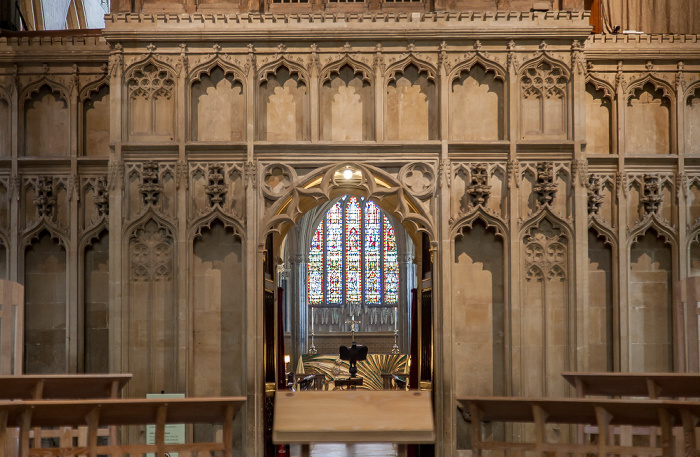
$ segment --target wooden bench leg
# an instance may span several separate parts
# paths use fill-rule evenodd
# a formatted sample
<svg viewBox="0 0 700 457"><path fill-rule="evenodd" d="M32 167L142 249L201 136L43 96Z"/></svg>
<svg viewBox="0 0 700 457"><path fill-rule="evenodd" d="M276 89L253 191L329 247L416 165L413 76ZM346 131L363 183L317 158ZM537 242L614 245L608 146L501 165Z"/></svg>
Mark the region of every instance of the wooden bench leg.
<svg viewBox="0 0 700 457"><path fill-rule="evenodd" d="M306 443L308 444L302 444L301 447L301 457L310 457L310 444Z"/></svg>

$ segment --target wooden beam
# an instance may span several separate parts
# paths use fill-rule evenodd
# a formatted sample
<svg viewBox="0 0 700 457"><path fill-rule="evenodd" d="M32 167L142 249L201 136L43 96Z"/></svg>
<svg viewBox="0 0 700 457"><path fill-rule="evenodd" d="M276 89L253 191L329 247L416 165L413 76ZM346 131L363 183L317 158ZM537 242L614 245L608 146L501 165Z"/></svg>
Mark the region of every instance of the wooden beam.
<svg viewBox="0 0 700 457"><path fill-rule="evenodd" d="M99 415L100 411L99 407L95 407L90 411L86 417L86 421L88 425L88 441L87 445L89 450L89 457L97 457L98 434L99 420Z"/></svg>
<svg viewBox="0 0 700 457"><path fill-rule="evenodd" d="M596 406L595 408L596 420L598 427L599 436L598 445L598 454L600 457L604 457L608 455L607 449L610 442L609 428L612 416L604 407Z"/></svg>
<svg viewBox="0 0 700 457"><path fill-rule="evenodd" d="M165 457L165 425L167 418L167 404L163 404L158 407L157 411L155 435L156 453L156 457Z"/></svg>
<svg viewBox="0 0 700 457"><path fill-rule="evenodd" d="M469 407L471 416L472 457L481 457L482 453L482 437L481 430L482 412L481 408L477 405L472 403Z"/></svg>
<svg viewBox="0 0 700 457"><path fill-rule="evenodd" d="M545 430L548 414L540 405L534 404L532 407L532 411L535 427L535 435L536 439L535 446L535 457L544 457L544 448L546 444L546 435Z"/></svg>

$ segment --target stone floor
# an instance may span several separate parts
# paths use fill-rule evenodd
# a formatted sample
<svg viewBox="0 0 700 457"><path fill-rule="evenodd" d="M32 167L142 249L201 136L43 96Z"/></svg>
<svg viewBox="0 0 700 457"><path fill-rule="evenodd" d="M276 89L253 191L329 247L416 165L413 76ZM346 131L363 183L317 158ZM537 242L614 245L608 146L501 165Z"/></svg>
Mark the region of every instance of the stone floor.
<svg viewBox="0 0 700 457"><path fill-rule="evenodd" d="M392 444L315 444L311 446L311 457L397 457L397 446ZM291 448L291 457L301 457L301 450L299 445L293 445Z"/></svg>

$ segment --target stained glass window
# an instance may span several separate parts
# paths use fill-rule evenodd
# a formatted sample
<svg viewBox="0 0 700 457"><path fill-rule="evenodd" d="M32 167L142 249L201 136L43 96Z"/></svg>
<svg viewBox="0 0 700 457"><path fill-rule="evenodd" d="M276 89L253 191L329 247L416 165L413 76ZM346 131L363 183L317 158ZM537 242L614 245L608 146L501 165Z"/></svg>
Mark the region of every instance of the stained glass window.
<svg viewBox="0 0 700 457"><path fill-rule="evenodd" d="M333 305L350 304L394 305L398 303L399 272L396 235L391 223L374 202L353 196L344 196L330 208L318 226L311 241L309 253L308 284L308 297L310 305L329 304Z"/></svg>

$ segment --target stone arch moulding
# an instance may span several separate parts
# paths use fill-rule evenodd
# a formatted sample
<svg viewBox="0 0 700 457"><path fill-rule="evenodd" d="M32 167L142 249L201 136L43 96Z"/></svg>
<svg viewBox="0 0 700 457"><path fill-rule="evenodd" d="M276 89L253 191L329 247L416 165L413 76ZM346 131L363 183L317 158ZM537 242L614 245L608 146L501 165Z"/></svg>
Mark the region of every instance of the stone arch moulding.
<svg viewBox="0 0 700 457"><path fill-rule="evenodd" d="M628 239L628 250L638 241L639 236L644 236L649 229L653 229L664 239L664 243L671 245L674 256L678 245L678 240L676 235L672 229L655 213L650 213L640 223L629 232Z"/></svg>
<svg viewBox="0 0 700 457"><path fill-rule="evenodd" d="M413 65L418 69L418 73L426 73L429 80L436 82L437 70L434 65L427 61L418 58L412 55L408 55L402 59L390 65L385 72L385 82L387 85L396 79L397 73L402 75L408 66Z"/></svg>
<svg viewBox="0 0 700 457"><path fill-rule="evenodd" d="M349 55L345 55L345 56L337 60L331 62L321 69L319 83L322 87L324 83L330 80L333 74L337 74L343 67L347 65L353 70L355 75L361 75L362 80L365 81L372 86L374 85L373 77L374 73L370 67L364 63L356 59Z"/></svg>
<svg viewBox="0 0 700 457"><path fill-rule="evenodd" d="M290 75L297 75L300 82L307 86L308 86L309 76L307 72L302 65L291 60L285 57L280 57L275 60L262 66L259 71L258 76L258 85L267 82L270 75L276 75L281 67L285 67L289 71Z"/></svg>
<svg viewBox="0 0 700 457"><path fill-rule="evenodd" d="M465 60L456 64L448 76L448 80L451 84L462 72L469 72L475 66L480 65L484 68L485 73L492 72L495 76L495 78L500 79L505 85L507 71L499 62L485 57L479 53L475 53Z"/></svg>
<svg viewBox="0 0 700 457"><path fill-rule="evenodd" d="M573 243L574 237L572 229L569 222L553 212L550 205L544 205L536 212L526 220L521 223L521 226L519 236L521 238L526 235L533 229L538 227L541 222L546 219L554 228L559 230L562 234L569 242Z"/></svg>
<svg viewBox="0 0 700 457"><path fill-rule="evenodd" d="M99 238L101 233L105 231L109 232L109 227L108 218L103 216L103 217L90 227L85 230L81 235L79 243L79 251L82 252L95 241Z"/></svg>
<svg viewBox="0 0 700 457"><path fill-rule="evenodd" d="M123 232L123 242L128 245L129 241L136 231L146 225L149 220L153 220L158 226L166 229L170 234L174 240L177 232L176 227L169 221L165 218L151 206L147 206L145 211L141 212L135 219L124 227Z"/></svg>
<svg viewBox="0 0 700 457"><path fill-rule="evenodd" d="M604 244L610 245L613 249L617 249L618 247L617 237L615 231L599 220L598 216L593 216L589 219L589 223L588 225L589 229L593 229L596 233L598 237L602 237L604 240Z"/></svg>
<svg viewBox="0 0 700 457"><path fill-rule="evenodd" d="M165 61L156 58L153 54L149 53L140 59L133 62L123 71L123 82L126 86L129 80L133 78L135 72L141 70L151 64L161 71L166 71L168 75L174 82L175 76L178 72L172 65Z"/></svg>
<svg viewBox="0 0 700 457"><path fill-rule="evenodd" d="M616 92L613 86L608 82L589 73L586 77L585 82L587 84L591 84L597 90L602 91L605 97L614 102L616 98Z"/></svg>
<svg viewBox="0 0 700 457"><path fill-rule="evenodd" d="M694 96L696 91L700 90L700 80L698 80L688 85L688 86L683 95L683 103L687 102L688 98Z"/></svg>
<svg viewBox="0 0 700 457"><path fill-rule="evenodd" d="M69 91L67 87L60 83L51 79L46 76L42 76L41 78L27 85L23 90L20 99L23 102L25 102L31 98L33 94L40 91L43 86L48 86L52 92L58 93L61 99L70 107L69 98ZM24 103L21 104L22 110Z"/></svg>
<svg viewBox="0 0 700 457"><path fill-rule="evenodd" d="M269 232L276 232L283 234L305 213L319 204L345 194L354 192L371 199L403 225L413 238L420 232L426 233L432 241L436 239L433 217L422 203L406 188L394 178L380 169L370 165L353 163L342 163L322 167L309 174L303 182L295 182L285 194L268 209L268 213L261 223L260 240L264 240ZM333 175L347 168L359 171L361 178L349 184L338 179Z"/></svg>
<svg viewBox="0 0 700 457"><path fill-rule="evenodd" d="M188 85L191 87L194 83L199 82L204 75L210 75L213 70L217 67L221 68L225 75L231 75L235 81L241 82L245 90L246 80L244 71L237 66L229 62L217 54L205 61L200 63L197 63L189 73L188 78Z"/></svg>
<svg viewBox="0 0 700 457"><path fill-rule="evenodd" d="M556 67L561 70L563 75L569 84L571 77L571 73L566 63L553 57L546 51L542 51L539 55L524 61L517 71L518 79L522 78L529 68L536 67L542 63L546 63L552 67Z"/></svg>
<svg viewBox="0 0 700 457"><path fill-rule="evenodd" d="M458 236L463 235L464 229L472 229L475 222L479 221L485 224L486 228L495 230L495 235L503 240L507 250L508 242L508 227L501 219L486 211L481 204L473 209L470 213L455 221L450 235L453 240Z"/></svg>
<svg viewBox="0 0 700 457"><path fill-rule="evenodd" d="M41 233L45 231L50 234L51 239L56 239L63 248L68 250L69 243L66 234L59 228L50 222L44 219L39 219L37 223L25 231L21 238L19 245L24 251L34 240L38 240Z"/></svg>
<svg viewBox="0 0 700 457"><path fill-rule="evenodd" d="M79 97L79 101L82 103L89 99L93 94L98 92L105 86L110 87L109 83L110 79L108 75L105 74L95 80L88 83L81 89Z"/></svg>
<svg viewBox="0 0 700 457"><path fill-rule="evenodd" d="M652 84L655 90L661 90L663 94L663 97L667 98L671 103L672 108L669 112L673 113L675 104L675 91L669 83L657 77L650 73L649 73L644 76L635 80L631 81L625 90L625 103L627 103L637 90L641 90L648 83Z"/></svg>
<svg viewBox="0 0 700 457"><path fill-rule="evenodd" d="M245 240L245 224L235 218L225 214L219 208L215 208L198 218L192 222L189 231L189 239L191 244L192 242L202 235L202 231L206 229L210 229L213 223L217 221L221 222L225 228L232 228L234 235L239 237L244 244Z"/></svg>

